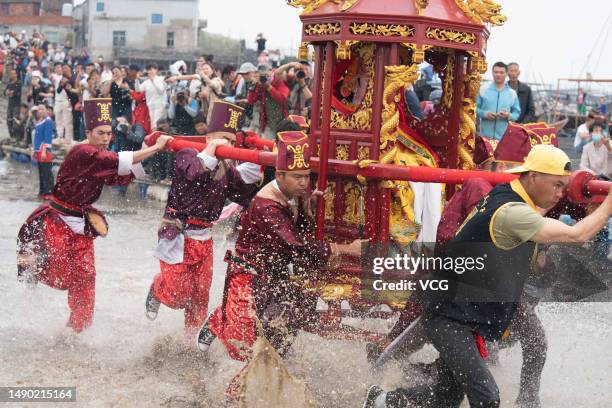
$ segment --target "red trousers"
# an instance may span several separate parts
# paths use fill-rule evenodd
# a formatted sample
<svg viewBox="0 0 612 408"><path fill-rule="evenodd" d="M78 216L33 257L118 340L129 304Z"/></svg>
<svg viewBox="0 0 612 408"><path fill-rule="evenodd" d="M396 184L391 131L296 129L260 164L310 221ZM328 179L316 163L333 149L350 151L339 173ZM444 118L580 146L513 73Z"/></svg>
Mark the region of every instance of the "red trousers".
<svg viewBox="0 0 612 408"><path fill-rule="evenodd" d="M253 285L254 276L246 273L240 273L231 276L226 284L226 289L224 307L223 305L215 310L209 321L209 326L213 334L223 343L231 358L241 361L246 360L250 355L252 348L257 336L255 323L256 307Z"/></svg>
<svg viewBox="0 0 612 408"><path fill-rule="evenodd" d="M96 275L94 261L94 252L93 237L76 234L57 215L47 214L43 221L43 233L45 245L49 259L48 266L38 276L38 280L53 288L68 291L68 303L71 313L67 325L78 333L91 325L93 321L95 294L95 279Z"/></svg>
<svg viewBox="0 0 612 408"><path fill-rule="evenodd" d="M204 241L196 240L185 237L184 256L182 263L173 265L160 261L161 272L155 278L153 284L153 292L155 297L165 305L174 309L184 309L186 332L199 329L206 319L213 268L213 243L212 239Z"/></svg>

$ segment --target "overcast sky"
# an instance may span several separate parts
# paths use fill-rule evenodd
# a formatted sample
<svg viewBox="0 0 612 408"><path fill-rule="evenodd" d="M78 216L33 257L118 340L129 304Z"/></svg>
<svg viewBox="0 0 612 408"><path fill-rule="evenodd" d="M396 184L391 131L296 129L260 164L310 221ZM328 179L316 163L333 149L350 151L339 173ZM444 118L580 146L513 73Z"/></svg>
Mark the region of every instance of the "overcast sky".
<svg viewBox="0 0 612 408"><path fill-rule="evenodd" d="M509 18L503 27L493 27L488 47L487 59L490 67L496 60L520 62L524 81L540 80L540 75L547 82L555 82L558 77L577 76L586 64L588 55L593 51L589 63L582 76L591 71L594 77L612 79L612 19L607 18L612 14L612 2L608 0L561 1L557 0L497 0L503 5L503 13ZM208 19L208 31L246 39L248 47L255 47L254 40L257 32L263 32L268 40L268 48L295 49L299 46L300 38L299 10L286 5L285 0L200 0L202 18ZM596 47L596 40L602 31L601 37ZM612 84L608 89L612 91Z"/></svg>

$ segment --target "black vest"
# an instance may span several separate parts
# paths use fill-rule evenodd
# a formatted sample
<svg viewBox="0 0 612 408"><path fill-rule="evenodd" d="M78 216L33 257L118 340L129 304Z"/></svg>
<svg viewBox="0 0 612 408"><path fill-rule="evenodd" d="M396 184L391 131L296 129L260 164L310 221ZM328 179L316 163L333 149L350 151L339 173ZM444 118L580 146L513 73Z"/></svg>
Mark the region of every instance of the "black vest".
<svg viewBox="0 0 612 408"><path fill-rule="evenodd" d="M497 210L505 204L512 202L526 202L523 198L511 188L510 184L502 184L497 186L477 204L455 236L444 250L443 256L455 259L470 257L475 259L481 256L485 267L480 270L473 269L460 274L452 270L440 272L436 277L449 280L449 290L444 292L430 293L426 302L426 309L429 313L443 316L471 327L488 340L496 340L502 337L515 311L529 273L536 244L530 241L509 249L502 249L496 245L491 234L493 217Z"/></svg>

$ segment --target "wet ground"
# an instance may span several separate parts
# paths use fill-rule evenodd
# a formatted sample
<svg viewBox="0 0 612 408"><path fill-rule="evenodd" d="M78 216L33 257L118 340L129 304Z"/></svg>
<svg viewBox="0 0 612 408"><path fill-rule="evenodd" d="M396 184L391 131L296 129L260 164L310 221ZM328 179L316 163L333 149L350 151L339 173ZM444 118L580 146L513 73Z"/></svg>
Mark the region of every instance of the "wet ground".
<svg viewBox="0 0 612 408"><path fill-rule="evenodd" d="M33 199L37 190L37 173L28 165L0 161L0 344L0 386L77 386L76 407L225 407L224 388L242 364L231 361L217 341L212 346L210 359L204 359L193 350L193 341L184 342L181 312L162 307L158 319L152 323L144 316L144 301L150 284L159 267L152 254L162 207L158 202L138 202L135 191L130 191L127 199L118 197L110 190L105 192L98 208L108 211L109 237L95 241L97 275L95 319L93 326L77 337L65 328L68 312L66 293L43 286L32 288L16 281L15 246L18 229L28 215L39 203ZM549 341L549 353L543 377L541 395L543 406L557 408L590 407L609 407L612 396L612 307L609 303L568 304L547 303L538 306L537 311L544 324ZM288 360L289 370L308 384L318 405L324 408L360 408L365 390L372 382L388 387L411 384L416 380L413 376L404 377L396 364L379 374L371 375L365 356L365 344L353 342L324 340L306 333L300 335ZM511 407L517 394L521 360L519 347L501 351L500 364L492 369L501 389L503 407ZM210 307L220 302L225 269L221 258L225 248L223 231L216 231L215 268ZM431 360L435 354L430 348L416 356L424 361ZM380 321L378 326L384 328L389 325ZM43 404L27 404L21 406L38 406Z"/></svg>

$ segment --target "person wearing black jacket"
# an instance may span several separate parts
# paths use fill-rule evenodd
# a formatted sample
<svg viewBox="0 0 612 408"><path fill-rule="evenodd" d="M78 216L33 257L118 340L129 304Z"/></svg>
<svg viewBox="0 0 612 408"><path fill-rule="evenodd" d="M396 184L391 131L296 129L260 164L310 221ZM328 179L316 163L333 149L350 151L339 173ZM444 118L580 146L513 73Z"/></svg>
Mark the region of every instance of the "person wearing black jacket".
<svg viewBox="0 0 612 408"><path fill-rule="evenodd" d="M14 118L18 116L21 102L22 84L18 77L17 70L10 70L10 81L4 91L4 96L8 96L7 121L7 125L9 130L9 134L12 139L17 139L18 137L13 121Z"/></svg>
<svg viewBox="0 0 612 408"><path fill-rule="evenodd" d="M168 117L171 121L173 130L176 134L183 135L193 135L195 132L194 119L198 113L199 107L197 100L189 97L187 90L179 89L171 98L171 103L168 112Z"/></svg>
<svg viewBox="0 0 612 408"><path fill-rule="evenodd" d="M537 121L535 114L535 106L532 91L529 85L521 82L518 79L520 72L518 63L513 62L508 64L508 83L510 87L516 91L519 100L521 111L517 123L532 123Z"/></svg>

